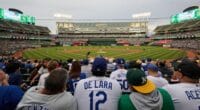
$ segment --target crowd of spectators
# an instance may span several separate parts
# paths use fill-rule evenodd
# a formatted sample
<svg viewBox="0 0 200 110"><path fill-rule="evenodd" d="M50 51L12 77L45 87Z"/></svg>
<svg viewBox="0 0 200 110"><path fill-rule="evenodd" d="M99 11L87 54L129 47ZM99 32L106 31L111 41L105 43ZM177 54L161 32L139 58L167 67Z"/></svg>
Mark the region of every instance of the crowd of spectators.
<svg viewBox="0 0 200 110"><path fill-rule="evenodd" d="M142 45L148 42L150 42L150 39L148 38L122 38L108 37L109 38L115 38L111 40L117 41L116 42L116 45L121 45L125 44L134 45ZM82 37L84 38L79 38L73 37L75 38L56 38L56 42L60 42L61 44L72 45L74 43L81 43L85 45L89 43L90 39L90 38L85 37L87 38Z"/></svg>
<svg viewBox="0 0 200 110"><path fill-rule="evenodd" d="M192 49L196 50L200 50L200 40L196 39L183 39L181 40L172 40L171 44L170 42L171 47L176 48Z"/></svg>
<svg viewBox="0 0 200 110"><path fill-rule="evenodd" d="M56 110L80 110L93 109L97 110L99 109L110 110L108 109L120 110L129 109L126 107L131 107L130 110L152 109L161 110L167 110L166 107L170 105L170 110L174 109L179 110L197 109L195 104L200 104L199 92L199 86L193 86L198 85L200 77L200 59L180 59L169 62L170 61L155 61L150 58L126 61L122 58L118 58L113 60L102 58L104 57L98 57L92 60L86 59L81 60L69 59L65 61L61 61L48 58L41 60L34 60L34 61L21 58L17 59L8 57L0 59L0 110L28 110L34 109L38 110L42 108L42 110L47 110L51 109ZM186 97L193 101L190 102L176 94L182 94L184 97L184 91L188 91L191 89L196 92L186 93ZM185 87L183 91L176 91L177 84L181 85L181 87ZM185 105L189 106L184 109ZM184 84L186 83L190 83L190 85ZM178 102L174 99L178 98Z"/></svg>
<svg viewBox="0 0 200 110"><path fill-rule="evenodd" d="M13 32L9 32L5 31L5 32L0 30L0 45L1 43L0 50L0 55L10 55L14 53L23 49L30 48L41 47L43 45L49 45L47 46L51 45L51 39L48 34L42 35L21 33Z"/></svg>
<svg viewBox="0 0 200 110"><path fill-rule="evenodd" d="M150 42L150 39L148 38L117 38L116 40L117 42L124 41L125 41L125 44L127 42L131 45L142 45L148 42Z"/></svg>
<svg viewBox="0 0 200 110"><path fill-rule="evenodd" d="M0 54L3 55L10 55L15 53L16 52L26 48L33 48L35 43L33 41L21 40L9 39L11 40L6 40L2 39L4 40L0 40L1 45L2 44L0 48Z"/></svg>

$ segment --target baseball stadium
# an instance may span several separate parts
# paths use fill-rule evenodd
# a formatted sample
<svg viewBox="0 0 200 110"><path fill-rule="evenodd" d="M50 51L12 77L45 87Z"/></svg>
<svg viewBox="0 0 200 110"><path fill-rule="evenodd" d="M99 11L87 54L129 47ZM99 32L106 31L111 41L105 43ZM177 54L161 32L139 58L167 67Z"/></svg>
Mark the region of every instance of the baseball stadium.
<svg viewBox="0 0 200 110"><path fill-rule="evenodd" d="M143 19L139 21L135 22L75 22L71 21L61 22L56 22L57 35L50 35L50 31L47 27L34 25L35 23L35 17L30 16L26 16L22 14L17 11L10 11L1 9L1 45L1 55L13 55L17 57L22 57L30 59L42 59L48 57L55 59L62 60L66 60L69 58L81 59L85 58L86 52L91 52L90 57L94 57L98 55L102 55L106 57L111 58L123 57L129 60L135 60L150 57L154 59L171 59L182 58L188 55L193 57L198 55L200 46L199 35L198 29L199 23L198 19L200 19L199 13L199 9L195 9L191 11L178 14L171 17L171 24L159 26L157 26L154 31L156 33L150 37L147 36L148 30L148 20ZM7 13L16 13L21 16L18 18L7 16L6 17ZM187 18L188 14L194 14L192 19Z"/></svg>
<svg viewBox="0 0 200 110"><path fill-rule="evenodd" d="M190 110L200 110L200 86L198 86L200 81L200 7L195 5L187 7L183 10L171 15L167 18L152 18L150 12L140 13L136 15L132 15L133 19L81 19L74 17L57 14L53 17L58 17L57 19L51 18L44 18L27 12L29 11L15 8L0 8L0 103L0 110L96 110ZM160 19L165 19L168 23L160 24L156 24L154 30L150 30L151 24ZM41 25L40 22L45 22L49 23L53 21L54 23L55 34L51 28L46 25ZM178 99L178 104L174 99ZM8 93L12 95L7 97ZM9 102L11 98L13 102Z"/></svg>

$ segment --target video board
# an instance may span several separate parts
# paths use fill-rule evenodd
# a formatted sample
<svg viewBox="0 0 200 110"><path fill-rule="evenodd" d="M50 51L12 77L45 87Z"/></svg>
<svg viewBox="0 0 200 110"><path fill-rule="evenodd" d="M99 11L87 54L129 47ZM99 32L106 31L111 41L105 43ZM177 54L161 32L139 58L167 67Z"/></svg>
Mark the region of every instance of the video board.
<svg viewBox="0 0 200 110"><path fill-rule="evenodd" d="M13 12L8 10L2 9L0 7L0 19L2 19L16 21L27 24L35 24L35 17L26 15L19 13Z"/></svg>
<svg viewBox="0 0 200 110"><path fill-rule="evenodd" d="M189 11L183 13L177 14L171 17L171 22L172 24L177 23L178 23L189 20L200 19L200 9L197 9Z"/></svg>

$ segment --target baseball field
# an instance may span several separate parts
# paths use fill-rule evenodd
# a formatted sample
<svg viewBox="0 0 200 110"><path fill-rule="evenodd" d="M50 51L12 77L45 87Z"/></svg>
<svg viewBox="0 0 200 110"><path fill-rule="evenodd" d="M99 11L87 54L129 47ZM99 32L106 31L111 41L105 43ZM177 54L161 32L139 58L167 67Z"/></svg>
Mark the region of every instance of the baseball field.
<svg viewBox="0 0 200 110"><path fill-rule="evenodd" d="M50 47L33 49L29 49L24 51L23 53L23 57L30 59L42 59L47 57L50 58L54 59L65 60L69 58L80 59L84 59L88 54L88 57L93 58L100 55L109 58L117 58L122 57L126 59L127 60L133 60L150 57L150 58L155 59L160 59L164 60L169 59L174 59L178 58L183 57L186 55L186 52L182 50L167 48L158 47L146 46L68 46L66 47Z"/></svg>

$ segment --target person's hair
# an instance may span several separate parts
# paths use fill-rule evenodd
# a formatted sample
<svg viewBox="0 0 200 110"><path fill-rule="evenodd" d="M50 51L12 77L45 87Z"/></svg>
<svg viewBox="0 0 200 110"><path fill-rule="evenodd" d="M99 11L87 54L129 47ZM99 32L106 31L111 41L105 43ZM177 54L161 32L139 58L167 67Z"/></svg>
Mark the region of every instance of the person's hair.
<svg viewBox="0 0 200 110"><path fill-rule="evenodd" d="M166 61L160 61L159 63L158 61L158 66L161 67L166 67Z"/></svg>
<svg viewBox="0 0 200 110"><path fill-rule="evenodd" d="M72 63L74 61L72 60L74 59L71 58L67 59L68 64L69 63Z"/></svg>
<svg viewBox="0 0 200 110"><path fill-rule="evenodd" d="M92 74L95 76L105 76L106 72L107 71L94 71L93 69Z"/></svg>
<svg viewBox="0 0 200 110"><path fill-rule="evenodd" d="M63 68L67 70L68 72L69 70L69 66L67 62L63 62L61 66Z"/></svg>
<svg viewBox="0 0 200 110"><path fill-rule="evenodd" d="M180 72L185 76L186 76L191 79L195 80L199 80L200 76L200 68L197 64L193 62L188 59L183 59L181 63L177 66L177 70Z"/></svg>
<svg viewBox="0 0 200 110"><path fill-rule="evenodd" d="M50 72L55 69L57 68L58 64L58 62L54 60L50 60L52 61L49 61L47 67L49 72Z"/></svg>
<svg viewBox="0 0 200 110"><path fill-rule="evenodd" d="M12 61L13 62L9 62L6 67L6 73L8 73L8 74L16 72L20 67L20 64L18 62Z"/></svg>
<svg viewBox="0 0 200 110"><path fill-rule="evenodd" d="M29 64L32 62L29 60L26 62Z"/></svg>
<svg viewBox="0 0 200 110"><path fill-rule="evenodd" d="M147 58L147 62L151 62L153 60L151 58Z"/></svg>
<svg viewBox="0 0 200 110"><path fill-rule="evenodd" d="M81 70L81 65L79 61L76 61L72 62L72 64L71 69L69 73L70 78L76 78L80 76Z"/></svg>
<svg viewBox="0 0 200 110"><path fill-rule="evenodd" d="M34 60L34 63L38 63L38 60Z"/></svg>
<svg viewBox="0 0 200 110"><path fill-rule="evenodd" d="M48 68L47 67L48 62L52 59L48 58L46 58L42 60L42 65L44 68Z"/></svg>
<svg viewBox="0 0 200 110"><path fill-rule="evenodd" d="M128 69L135 68L141 69L141 64L137 63L137 61L133 60L129 62L128 65Z"/></svg>
<svg viewBox="0 0 200 110"><path fill-rule="evenodd" d="M141 63L145 63L145 59L140 60L143 62Z"/></svg>
<svg viewBox="0 0 200 110"><path fill-rule="evenodd" d="M51 94L56 94L64 91L66 85L67 77L67 71L65 69L57 68L59 69L55 69L50 72L50 74L47 78L45 82L45 89Z"/></svg>

